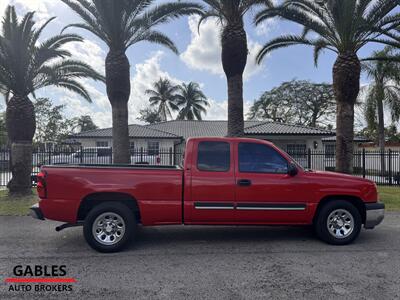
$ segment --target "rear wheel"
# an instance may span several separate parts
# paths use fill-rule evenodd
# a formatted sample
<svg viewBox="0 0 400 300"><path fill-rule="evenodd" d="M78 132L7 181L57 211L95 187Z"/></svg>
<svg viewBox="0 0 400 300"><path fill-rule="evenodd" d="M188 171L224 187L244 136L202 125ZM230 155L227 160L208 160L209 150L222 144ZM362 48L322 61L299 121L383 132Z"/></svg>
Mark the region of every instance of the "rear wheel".
<svg viewBox="0 0 400 300"><path fill-rule="evenodd" d="M83 230L86 241L92 248L100 252L116 252L121 250L133 237L136 225L135 216L127 206L118 202L105 202L97 206L96 206L90 211L85 219Z"/></svg>
<svg viewBox="0 0 400 300"><path fill-rule="evenodd" d="M322 240L330 244L339 245L345 245L354 241L358 236L360 232L362 224L361 216L357 208L349 202L341 200L336 201L334 200L326 204L321 208L314 224L317 236Z"/></svg>

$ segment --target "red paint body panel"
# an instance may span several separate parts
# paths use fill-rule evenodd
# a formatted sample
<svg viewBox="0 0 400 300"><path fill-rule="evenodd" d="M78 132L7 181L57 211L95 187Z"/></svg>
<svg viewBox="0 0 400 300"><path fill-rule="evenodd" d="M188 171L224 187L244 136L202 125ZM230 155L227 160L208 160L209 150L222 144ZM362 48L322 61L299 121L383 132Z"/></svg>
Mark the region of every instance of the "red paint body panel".
<svg viewBox="0 0 400 300"><path fill-rule="evenodd" d="M43 166L42 171L46 174L45 181L47 196L40 200L39 205L45 218L74 224L77 220L79 207L84 200L95 194L118 193L125 195L136 201L140 211L142 225L182 224L311 224L319 202L328 196L350 196L358 198L365 202L376 202L378 198L376 186L372 181L356 177L330 172L308 171L299 168L297 175L256 173L240 173L238 166L238 142L259 143L272 147L288 161L292 160L287 154L269 142L254 139L238 138L192 138L187 141L183 168L147 168L108 166ZM197 148L200 141L222 141L230 143L230 169L226 172L205 172L197 169ZM252 210L237 209L239 205L247 205L251 206L270 205L289 207L304 206L301 210L280 209L270 210L266 209ZM210 205L232 205L234 209L196 209L195 202ZM238 186L237 181L243 179L251 180L251 186Z"/></svg>

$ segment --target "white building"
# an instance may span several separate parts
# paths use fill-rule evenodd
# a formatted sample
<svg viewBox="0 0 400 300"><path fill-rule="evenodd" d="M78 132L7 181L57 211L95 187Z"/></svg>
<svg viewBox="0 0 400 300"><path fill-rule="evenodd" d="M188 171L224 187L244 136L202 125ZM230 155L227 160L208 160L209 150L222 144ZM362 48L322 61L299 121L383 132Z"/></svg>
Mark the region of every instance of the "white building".
<svg viewBox="0 0 400 300"><path fill-rule="evenodd" d="M131 149L142 149L151 153L157 152L161 149L166 150L178 150L183 148L186 140L190 137L209 136L221 137L226 136L227 130L227 121L174 121L176 120L147 125L140 125L134 124L129 126L129 132ZM246 137L257 138L271 141L284 150L290 152L311 150L323 150L323 146L322 139L335 135L334 132L317 128L286 124L261 121L245 121L245 133ZM82 147L112 147L112 128L106 128L89 131L75 135L71 138L82 145Z"/></svg>

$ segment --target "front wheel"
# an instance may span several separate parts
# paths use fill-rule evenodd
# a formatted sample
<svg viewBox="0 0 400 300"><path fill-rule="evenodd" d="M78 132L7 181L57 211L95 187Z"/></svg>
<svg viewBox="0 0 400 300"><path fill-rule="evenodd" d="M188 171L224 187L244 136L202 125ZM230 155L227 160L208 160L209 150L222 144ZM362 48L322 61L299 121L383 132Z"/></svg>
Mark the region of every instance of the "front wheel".
<svg viewBox="0 0 400 300"><path fill-rule="evenodd" d="M116 252L121 250L133 237L136 225L134 215L130 209L126 205L116 202L106 202L94 207L91 211L90 211L85 219L83 230L86 241L92 248L100 252Z"/></svg>
<svg viewBox="0 0 400 300"><path fill-rule="evenodd" d="M341 200L333 201L326 204L322 207L318 214L314 225L317 236L322 240L330 244L337 245L344 245L349 244L357 238L360 232L362 224L361 216L357 208L349 202Z"/></svg>

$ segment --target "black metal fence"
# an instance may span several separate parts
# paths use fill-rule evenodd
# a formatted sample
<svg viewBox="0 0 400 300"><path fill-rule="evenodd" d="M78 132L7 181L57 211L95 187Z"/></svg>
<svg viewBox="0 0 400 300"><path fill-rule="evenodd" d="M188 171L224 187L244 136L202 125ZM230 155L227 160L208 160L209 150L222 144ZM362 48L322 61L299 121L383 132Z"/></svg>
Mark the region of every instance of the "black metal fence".
<svg viewBox="0 0 400 300"><path fill-rule="evenodd" d="M364 150L354 152L354 162L353 175L369 179L375 181L378 185L400 186L400 151L395 151L389 150L382 153L379 151L368 151ZM39 171L41 165L74 164L112 164L112 148L106 148L60 147L56 147L50 150L46 149L34 149L32 157L33 164L32 175L36 175ZM182 163L183 154L181 149L166 148L152 149L140 148L130 149L130 156L131 164L136 165L178 165ZM305 168L327 171L335 171L335 153L327 151L315 151L310 149L306 151L288 152L294 159ZM11 178L10 163L11 154L9 149L0 149L0 186L5 186Z"/></svg>
<svg viewBox="0 0 400 300"><path fill-rule="evenodd" d="M379 185L400 186L400 151L396 151L388 150L383 152L377 151L367 151L364 149L359 151L355 151L353 155L353 175L372 180ZM302 152L295 152L289 153L295 160L305 168L326 171L335 171L336 163L335 152L318 151L310 150Z"/></svg>
<svg viewBox="0 0 400 300"><path fill-rule="evenodd" d="M40 166L45 165L54 165L69 164L73 165L82 164L113 164L112 148L106 148L94 147L90 148L76 147L56 147L50 150L48 149L34 149L32 156L32 176L34 177L40 170ZM182 160L182 154L179 150L171 148L161 148L148 150L144 148L136 148L134 149L130 149L130 160L132 165L158 165L162 166L175 165L179 165ZM11 178L10 163L11 153L10 149L0 149L0 186L6 186Z"/></svg>

